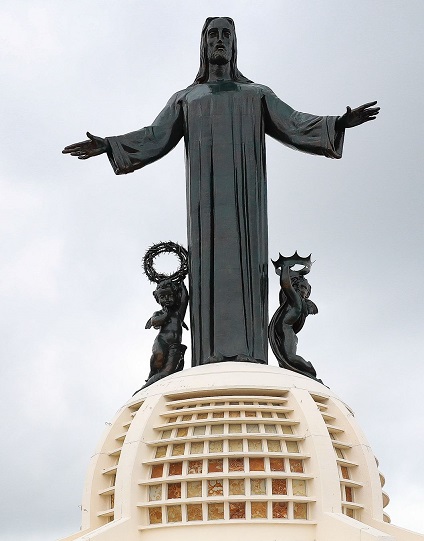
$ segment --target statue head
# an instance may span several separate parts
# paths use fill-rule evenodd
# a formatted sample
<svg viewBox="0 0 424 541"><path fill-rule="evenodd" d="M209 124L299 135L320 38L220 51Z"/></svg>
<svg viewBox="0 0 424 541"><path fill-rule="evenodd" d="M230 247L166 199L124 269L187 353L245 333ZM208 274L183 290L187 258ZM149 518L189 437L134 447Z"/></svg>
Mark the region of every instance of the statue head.
<svg viewBox="0 0 424 541"><path fill-rule="evenodd" d="M228 17L209 17L206 20L201 33L200 58L200 68L193 84L199 84L207 82L209 77L209 64L214 63L221 64L229 62L232 81L248 83L252 82L241 74L237 67L237 45L234 21ZM214 43L220 41L220 43Z"/></svg>
<svg viewBox="0 0 424 541"><path fill-rule="evenodd" d="M157 302L163 307L170 308L174 306L179 303L180 297L180 289L177 284L170 280L164 280L159 282L153 294Z"/></svg>
<svg viewBox="0 0 424 541"><path fill-rule="evenodd" d="M291 280L293 288L298 292L303 299L307 299L310 295L311 291L311 287L307 279L302 275L296 275L291 277Z"/></svg>

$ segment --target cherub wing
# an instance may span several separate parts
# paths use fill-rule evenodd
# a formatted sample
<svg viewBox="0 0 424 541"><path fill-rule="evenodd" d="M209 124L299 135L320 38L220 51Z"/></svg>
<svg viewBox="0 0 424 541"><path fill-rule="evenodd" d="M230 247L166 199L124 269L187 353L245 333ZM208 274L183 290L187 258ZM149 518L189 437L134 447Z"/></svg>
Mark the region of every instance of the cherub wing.
<svg viewBox="0 0 424 541"><path fill-rule="evenodd" d="M309 299L306 299L306 303L307 309L308 314L316 315L318 312L318 308L314 302Z"/></svg>

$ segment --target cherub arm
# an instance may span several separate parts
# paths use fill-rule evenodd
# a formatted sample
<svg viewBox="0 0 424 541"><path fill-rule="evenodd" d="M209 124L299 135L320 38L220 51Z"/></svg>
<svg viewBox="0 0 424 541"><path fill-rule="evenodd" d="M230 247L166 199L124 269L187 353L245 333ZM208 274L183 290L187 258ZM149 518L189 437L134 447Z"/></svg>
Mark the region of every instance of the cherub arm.
<svg viewBox="0 0 424 541"><path fill-rule="evenodd" d="M285 265L281 266L280 280L280 284L281 288L284 292L288 299L290 305L301 308L301 299L299 294L295 290L291 282L290 273L290 267Z"/></svg>
<svg viewBox="0 0 424 541"><path fill-rule="evenodd" d="M145 328L149 330L152 326L156 329L160 329L165 323L167 319L168 315L168 311L164 308L163 310L155 312L146 324Z"/></svg>
<svg viewBox="0 0 424 541"><path fill-rule="evenodd" d="M184 328L188 329L185 323L184 324L184 319L186 312L188 304L188 299L189 297L187 289L183 281L180 283L181 293L181 298L179 310L178 309L181 318L182 324Z"/></svg>

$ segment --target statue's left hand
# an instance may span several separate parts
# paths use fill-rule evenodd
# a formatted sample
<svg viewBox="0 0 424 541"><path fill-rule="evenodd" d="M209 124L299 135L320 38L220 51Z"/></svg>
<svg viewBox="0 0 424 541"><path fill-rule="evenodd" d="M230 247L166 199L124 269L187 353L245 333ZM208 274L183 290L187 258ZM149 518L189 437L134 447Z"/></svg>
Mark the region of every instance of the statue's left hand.
<svg viewBox="0 0 424 541"><path fill-rule="evenodd" d="M380 111L380 107L374 107L377 103L377 101L373 101L362 105L354 109L352 109L348 106L345 114L337 119L336 126L337 129L343 129L348 128L355 127L369 121L374 120Z"/></svg>

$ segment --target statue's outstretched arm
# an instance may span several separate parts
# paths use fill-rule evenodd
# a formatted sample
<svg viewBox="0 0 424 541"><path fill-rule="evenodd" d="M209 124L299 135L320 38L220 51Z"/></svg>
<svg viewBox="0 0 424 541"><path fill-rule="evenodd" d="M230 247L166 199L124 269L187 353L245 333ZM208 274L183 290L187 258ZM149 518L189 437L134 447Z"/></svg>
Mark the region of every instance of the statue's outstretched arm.
<svg viewBox="0 0 424 541"><path fill-rule="evenodd" d="M319 116L296 111L277 97L271 90L264 88L264 96L263 100L264 108L265 132L273 138L290 147L309 154L315 154L337 159L341 158L343 145L343 129L336 130L336 121L340 118L336 116Z"/></svg>
<svg viewBox="0 0 424 541"><path fill-rule="evenodd" d="M107 152L108 148L108 144L107 140L102 138L98 136L94 136L88 132L85 134L90 138L84 141L72 144L65 147L62 152L64 154L69 154L83 160L102 154Z"/></svg>
<svg viewBox="0 0 424 541"><path fill-rule="evenodd" d="M151 125L136 131L118 136L103 138L93 135L87 132L88 140L80 142L67 146L62 152L79 158L83 160L102 154L107 153L110 162L116 174L124 174L129 173L159 159L175 147L184 134L184 122L181 101L184 91L180 91L173 95L165 107Z"/></svg>

